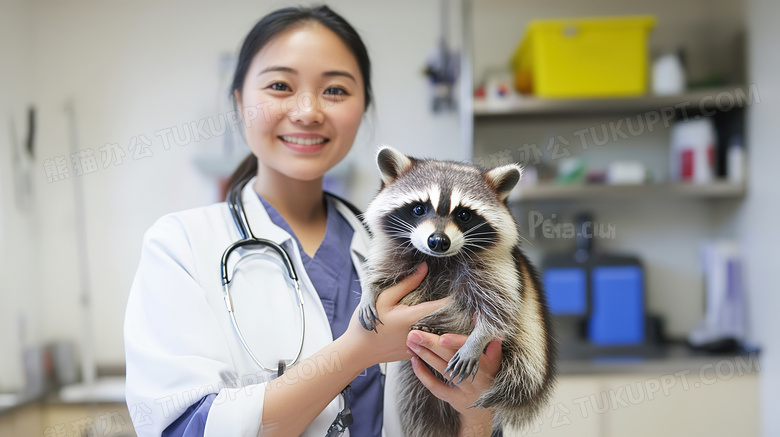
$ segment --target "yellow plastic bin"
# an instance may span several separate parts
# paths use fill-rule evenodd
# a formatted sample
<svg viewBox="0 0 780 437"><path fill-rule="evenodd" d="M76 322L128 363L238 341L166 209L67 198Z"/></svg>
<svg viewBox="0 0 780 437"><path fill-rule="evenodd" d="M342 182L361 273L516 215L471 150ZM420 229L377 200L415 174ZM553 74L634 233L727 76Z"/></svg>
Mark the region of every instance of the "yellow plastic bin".
<svg viewBox="0 0 780 437"><path fill-rule="evenodd" d="M647 90L648 60L647 38L655 23L654 15L544 20L534 20L529 23L522 41L512 59L515 76L515 85L519 92L531 92L541 97L565 98L570 97L611 97L643 95Z"/></svg>

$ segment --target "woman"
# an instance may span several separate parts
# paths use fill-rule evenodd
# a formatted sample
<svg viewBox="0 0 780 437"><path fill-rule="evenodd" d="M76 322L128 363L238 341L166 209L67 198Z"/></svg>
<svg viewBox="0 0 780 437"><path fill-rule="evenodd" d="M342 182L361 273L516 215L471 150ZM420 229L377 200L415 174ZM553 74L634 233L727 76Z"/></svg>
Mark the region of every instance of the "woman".
<svg viewBox="0 0 780 437"><path fill-rule="evenodd" d="M461 415L462 435L491 435L492 417L489 411L470 407L489 385L500 364L500 344L491 342L476 379L454 387L439 382L419 359L441 372L466 337L451 335L438 336L408 329L413 323L443 305L442 300L408 307L397 303L425 278L426 265L381 294L376 308L383 323L373 332L362 329L355 312L360 296L360 279L369 236L355 215L343 202L323 193L322 175L344 158L352 146L363 115L371 103L370 64L365 47L353 27L327 7L279 9L260 20L244 40L231 89L237 107L241 109L245 135L252 153L231 178L230 186L249 180L241 192L248 220L256 236L275 241L288 251L302 283L306 328L301 361L280 374L260 370L238 340L225 307L221 279L216 267L226 246L240 238L225 202L170 214L159 219L145 234L141 258L128 303L125 324L127 367L127 400L138 435L281 435L324 435L344 405L338 396L349 383L349 397L354 423L349 428L352 436L399 435L392 397L392 371L386 377L384 363L413 358L418 377L440 398L452 404ZM297 309L282 301L291 292L283 282L274 283L270 272L257 267L243 274L253 291L246 293L246 303L235 310L251 348L271 364L297 346Z"/></svg>

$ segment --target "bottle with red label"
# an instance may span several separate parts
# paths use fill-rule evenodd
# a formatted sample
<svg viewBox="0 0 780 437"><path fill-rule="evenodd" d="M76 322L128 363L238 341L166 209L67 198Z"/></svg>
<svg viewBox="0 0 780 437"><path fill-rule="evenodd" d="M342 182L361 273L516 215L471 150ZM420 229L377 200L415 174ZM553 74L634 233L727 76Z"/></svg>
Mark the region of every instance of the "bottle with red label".
<svg viewBox="0 0 780 437"><path fill-rule="evenodd" d="M705 117L678 122L672 127L670 139L670 162L671 166L670 177L671 181L677 181L699 183L707 183L712 182L715 172L715 167L717 136L714 124L711 118Z"/></svg>

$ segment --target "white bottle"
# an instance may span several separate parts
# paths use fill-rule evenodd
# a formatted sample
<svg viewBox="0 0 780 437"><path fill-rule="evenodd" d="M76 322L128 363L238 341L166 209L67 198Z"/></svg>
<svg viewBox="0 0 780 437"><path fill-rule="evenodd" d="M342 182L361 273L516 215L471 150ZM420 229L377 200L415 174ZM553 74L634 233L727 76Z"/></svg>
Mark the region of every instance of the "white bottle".
<svg viewBox="0 0 780 437"><path fill-rule="evenodd" d="M678 122L672 127L670 137L670 157L671 171L670 176L672 181L689 182L704 184L711 182L714 178L715 148L717 141L717 134L712 119L706 117L697 120L693 119Z"/></svg>
<svg viewBox="0 0 780 437"><path fill-rule="evenodd" d="M654 94L659 95L675 95L685 93L686 83L686 74L679 56L675 54L668 54L660 57L654 62L652 72L652 86Z"/></svg>
<svg viewBox="0 0 780 437"><path fill-rule="evenodd" d="M734 135L731 140L727 153L727 174L729 182L736 184L743 183L745 176L745 156L744 149L740 135Z"/></svg>

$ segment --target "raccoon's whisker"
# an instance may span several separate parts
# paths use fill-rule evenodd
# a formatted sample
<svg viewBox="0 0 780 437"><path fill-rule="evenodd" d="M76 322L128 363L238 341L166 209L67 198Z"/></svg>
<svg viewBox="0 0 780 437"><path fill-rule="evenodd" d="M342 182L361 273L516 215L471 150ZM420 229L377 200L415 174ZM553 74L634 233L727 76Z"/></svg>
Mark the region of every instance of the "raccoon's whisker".
<svg viewBox="0 0 780 437"><path fill-rule="evenodd" d="M387 217L392 221L394 225L400 225L401 229L406 229L411 231L415 228L410 224L404 221L397 217L391 215Z"/></svg>
<svg viewBox="0 0 780 437"><path fill-rule="evenodd" d="M391 237L404 237L408 235L409 234L408 231L400 230L396 230L394 229L387 233L387 235Z"/></svg>
<svg viewBox="0 0 780 437"><path fill-rule="evenodd" d="M464 256L468 257L469 260L473 262L475 261L473 257L471 256L477 257L477 255L476 251L467 245L464 245L462 248ZM472 277L470 274L468 276L470 280Z"/></svg>
<svg viewBox="0 0 780 437"><path fill-rule="evenodd" d="M476 238L482 236L488 236L492 237L496 235L496 233L495 232L485 231L480 231L482 232L477 232L469 234L464 234L464 236L468 235L468 238Z"/></svg>
<svg viewBox="0 0 780 437"><path fill-rule="evenodd" d="M483 222L479 224L470 229L469 229L462 234L465 236L470 234L482 226L483 226L487 224L487 222Z"/></svg>
<svg viewBox="0 0 780 437"><path fill-rule="evenodd" d="M481 243L482 244L491 244L496 242L498 240L494 239L473 239L475 240L470 240L465 243L465 245L470 245L475 247L479 247Z"/></svg>
<svg viewBox="0 0 780 437"><path fill-rule="evenodd" d="M468 258L469 262L474 262L474 258L470 255L470 253L476 255L473 250L465 246L462 249L464 250L460 253L462 253L464 257Z"/></svg>
<svg viewBox="0 0 780 437"><path fill-rule="evenodd" d="M468 238L469 239L482 237L486 237L495 238L498 234L495 232L490 232L486 231L484 232L477 232L469 235Z"/></svg>
<svg viewBox="0 0 780 437"><path fill-rule="evenodd" d="M523 235L518 234L519 238L520 238L526 242L531 246L533 246L533 243L529 240L522 236Z"/></svg>

